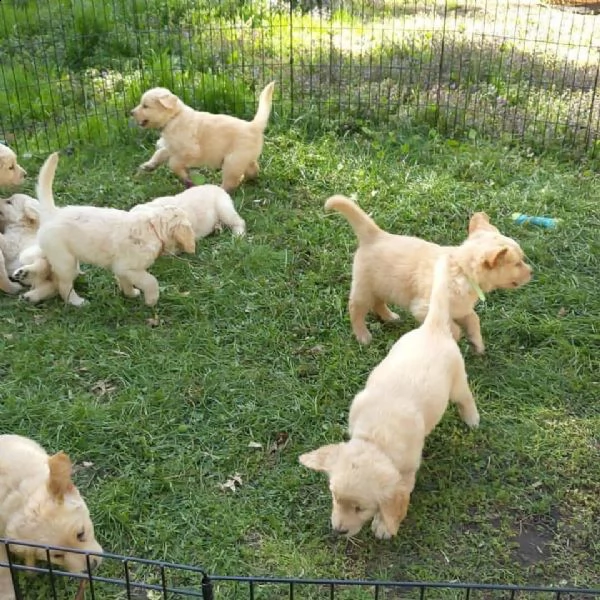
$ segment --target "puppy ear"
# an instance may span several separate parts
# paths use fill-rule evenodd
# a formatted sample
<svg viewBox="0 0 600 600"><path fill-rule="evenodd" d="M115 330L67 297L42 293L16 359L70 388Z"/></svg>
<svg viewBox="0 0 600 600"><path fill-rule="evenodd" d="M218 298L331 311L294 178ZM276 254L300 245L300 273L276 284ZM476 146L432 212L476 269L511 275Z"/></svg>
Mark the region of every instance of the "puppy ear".
<svg viewBox="0 0 600 600"><path fill-rule="evenodd" d="M498 229L490 223L489 216L484 212L478 212L473 214L470 220L469 225L468 231L469 235L479 230L484 231L491 231L498 232Z"/></svg>
<svg viewBox="0 0 600 600"><path fill-rule="evenodd" d="M299 456L299 462L307 468L317 471L330 472L334 463L335 463L339 454L341 444L330 444L319 448L316 450L303 454Z"/></svg>
<svg viewBox="0 0 600 600"><path fill-rule="evenodd" d="M483 262L483 266L488 269L493 269L497 267L499 263L503 260L509 250L507 246L500 248L496 248L490 251L485 254Z"/></svg>
<svg viewBox="0 0 600 600"><path fill-rule="evenodd" d="M173 236L178 246L186 253L191 254L195 254L195 245L196 241L194 232L189 223L181 223L174 229Z"/></svg>
<svg viewBox="0 0 600 600"><path fill-rule="evenodd" d="M407 514L410 501L410 494L403 486L398 486L391 497L386 499L379 504L379 510L381 518L388 531L392 536L396 535L400 524L405 518Z"/></svg>
<svg viewBox="0 0 600 600"><path fill-rule="evenodd" d="M178 101L178 97L173 93L169 92L162 95L158 98L159 103L164 107L169 110L173 110L176 106Z"/></svg>
<svg viewBox="0 0 600 600"><path fill-rule="evenodd" d="M72 490L74 485L71 479L72 469L72 464L69 456L62 451L48 458L49 474L49 478L47 486L50 493L53 496L59 501L63 500L65 494Z"/></svg>
<svg viewBox="0 0 600 600"><path fill-rule="evenodd" d="M40 218L38 209L30 204L26 204L24 208L24 214L28 224L33 225L39 224Z"/></svg>

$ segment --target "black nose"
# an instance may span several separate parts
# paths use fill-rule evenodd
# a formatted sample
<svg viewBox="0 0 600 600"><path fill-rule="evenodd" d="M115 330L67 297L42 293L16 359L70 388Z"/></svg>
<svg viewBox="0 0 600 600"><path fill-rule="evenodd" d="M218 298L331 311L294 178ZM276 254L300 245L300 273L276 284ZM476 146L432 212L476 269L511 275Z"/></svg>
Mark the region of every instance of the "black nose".
<svg viewBox="0 0 600 600"><path fill-rule="evenodd" d="M337 535L343 535L347 534L349 530L347 529L333 529L333 533Z"/></svg>

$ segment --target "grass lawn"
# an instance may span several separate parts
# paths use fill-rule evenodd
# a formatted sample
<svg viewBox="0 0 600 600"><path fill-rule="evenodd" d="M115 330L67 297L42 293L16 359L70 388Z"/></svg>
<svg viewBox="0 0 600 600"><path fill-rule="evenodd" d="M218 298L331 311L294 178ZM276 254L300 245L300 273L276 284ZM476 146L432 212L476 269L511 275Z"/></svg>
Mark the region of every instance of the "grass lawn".
<svg viewBox="0 0 600 600"><path fill-rule="evenodd" d="M237 190L233 199L248 227L248 238L236 241L228 230L199 242L195 257L161 258L153 268L162 286L156 315L139 301L120 297L110 273L90 267L76 286L91 304L78 310L55 299L35 308L5 296L0 299L0 389L1 431L31 435L50 451L66 450L77 464L76 482L87 499L101 543L109 552L204 566L215 574L593 585L598 584L600 463L598 256L600 252L598 193L600 178L590 165L574 165L480 141L447 141L427 132L367 132L342 138L330 134L309 138L297 130L270 127L259 181ZM341 215L324 215L323 201L334 192L353 194L383 228L450 244L462 241L471 212L484 209L504 232L518 239L535 269L535 279L522 290L492 293L478 310L488 353L478 358L462 343L471 383L483 419L479 431L468 431L452 408L428 440L408 516L393 541L375 541L367 527L352 541L334 538L329 531L330 500L325 476L305 470L296 459L301 452L344 439L349 402L396 339L415 325L408 313L399 324L384 326L370 319L374 342L364 349L352 337L346 307L355 237ZM90 143L61 158L55 184L57 202L125 207L182 188L165 168L151 175L135 175L136 166L152 152L151 140L134 130L128 142L97 150ZM509 220L513 211L550 215L563 219L556 232L519 226ZM107 561L99 573L108 577L122 574L119 563ZM37 154L22 162L34 174L45 157ZM237 474L242 483L235 492L219 487ZM221 597L249 597L229 586ZM123 597L112 587L106 598ZM207 181L218 181L218 174L207 174ZM278 597L273 590L259 597Z"/></svg>

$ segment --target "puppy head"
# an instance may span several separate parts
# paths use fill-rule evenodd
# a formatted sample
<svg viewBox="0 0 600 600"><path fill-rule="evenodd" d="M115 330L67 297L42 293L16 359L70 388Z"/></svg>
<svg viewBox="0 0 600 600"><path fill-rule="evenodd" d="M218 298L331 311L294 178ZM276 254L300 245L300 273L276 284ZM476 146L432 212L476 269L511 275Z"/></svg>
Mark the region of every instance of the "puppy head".
<svg viewBox="0 0 600 600"><path fill-rule="evenodd" d="M8 147L0 143L0 186L16 186L21 184L27 174L25 170L18 163L15 153Z"/></svg>
<svg viewBox="0 0 600 600"><path fill-rule="evenodd" d="M166 88L152 88L144 93L141 98L139 105L132 110L131 114L137 123L144 128L162 129L181 109L183 104L176 95Z"/></svg>
<svg viewBox="0 0 600 600"><path fill-rule="evenodd" d="M37 199L24 194L15 194L5 199L0 199L0 222L4 225L12 224L14 225L18 224L29 229L37 229L39 225L40 214L39 213L39 203Z"/></svg>
<svg viewBox="0 0 600 600"><path fill-rule="evenodd" d="M500 233L498 229L490 223L489 217L483 212L473 214L470 220L469 227L469 235L463 247L470 255L473 271L476 275L478 283L485 292L497 289L511 289L519 287L529 282L532 275L532 267L525 262L523 250L516 241Z"/></svg>
<svg viewBox="0 0 600 600"><path fill-rule="evenodd" d="M195 234L190 222L182 209L173 205L155 205L146 209L151 211L150 221L157 232L164 245L166 252L176 253L180 251L191 254L195 253Z"/></svg>
<svg viewBox="0 0 600 600"><path fill-rule="evenodd" d="M313 470L327 472L329 479L329 486L332 497L331 525L335 532L349 537L357 534L366 522L378 515L390 536L396 534L400 522L404 517L406 510L406 496L399 474L387 456L370 443L356 440L344 443L327 445L299 457L300 463Z"/></svg>
<svg viewBox="0 0 600 600"><path fill-rule="evenodd" d="M87 506L71 479L72 465L68 456L61 452L48 458L48 478L44 485L32 495L21 519L7 528L7 535L15 539L53 546L59 546L97 553L102 553L102 548L96 540L94 534L94 529ZM51 562L71 572L87 571L86 555L59 550L51 550L50 555ZM30 548L22 546L11 547L15 553L24 556L28 564L33 564L37 560L47 560L47 555L44 549ZM90 566L97 566L101 561L100 557L90 556Z"/></svg>

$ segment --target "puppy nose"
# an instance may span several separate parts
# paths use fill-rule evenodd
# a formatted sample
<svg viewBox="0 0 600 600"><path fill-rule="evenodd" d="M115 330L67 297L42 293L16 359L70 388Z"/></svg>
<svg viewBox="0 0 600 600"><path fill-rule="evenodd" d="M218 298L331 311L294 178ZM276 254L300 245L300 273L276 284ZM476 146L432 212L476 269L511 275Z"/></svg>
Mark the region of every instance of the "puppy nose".
<svg viewBox="0 0 600 600"><path fill-rule="evenodd" d="M332 532L336 535L345 535L347 534L349 530L347 529L334 528Z"/></svg>

